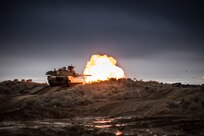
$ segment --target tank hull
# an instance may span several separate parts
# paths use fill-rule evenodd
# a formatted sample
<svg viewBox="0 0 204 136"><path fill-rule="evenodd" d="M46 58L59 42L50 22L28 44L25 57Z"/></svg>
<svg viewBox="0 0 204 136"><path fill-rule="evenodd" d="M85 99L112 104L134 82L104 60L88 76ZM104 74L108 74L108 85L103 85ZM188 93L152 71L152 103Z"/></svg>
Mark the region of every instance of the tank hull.
<svg viewBox="0 0 204 136"><path fill-rule="evenodd" d="M49 85L52 86L69 86L67 87L72 86L78 84L82 84L84 83L84 79L79 77L69 76L49 76L47 77Z"/></svg>

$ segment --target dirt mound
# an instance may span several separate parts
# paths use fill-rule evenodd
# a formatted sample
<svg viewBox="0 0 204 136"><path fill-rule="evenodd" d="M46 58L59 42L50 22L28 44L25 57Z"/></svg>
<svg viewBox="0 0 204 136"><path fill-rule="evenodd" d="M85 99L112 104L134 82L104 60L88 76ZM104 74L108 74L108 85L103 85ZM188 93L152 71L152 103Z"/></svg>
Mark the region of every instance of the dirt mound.
<svg viewBox="0 0 204 136"><path fill-rule="evenodd" d="M50 87L44 84L40 84L36 83L30 84L20 82L8 84L4 82L0 84L7 87L10 92L5 94L5 90L0 90L1 93L0 98L0 120L26 120L50 118L64 118L76 116L125 116L130 115L151 116L183 114L189 115L200 114L204 112L204 93L200 87L190 87L186 88L178 87L174 87L169 84L163 84L153 81L146 82L140 81L134 81L130 79L125 79L117 80L111 79L113 80L96 83L76 86L70 88L66 87Z"/></svg>
<svg viewBox="0 0 204 136"><path fill-rule="evenodd" d="M29 90L34 88L37 87L43 86L47 86L47 84L45 83L40 83L32 82L31 80L25 81L24 80L22 81L14 80L16 81L6 81L0 82L0 95L11 95L24 94L28 93Z"/></svg>

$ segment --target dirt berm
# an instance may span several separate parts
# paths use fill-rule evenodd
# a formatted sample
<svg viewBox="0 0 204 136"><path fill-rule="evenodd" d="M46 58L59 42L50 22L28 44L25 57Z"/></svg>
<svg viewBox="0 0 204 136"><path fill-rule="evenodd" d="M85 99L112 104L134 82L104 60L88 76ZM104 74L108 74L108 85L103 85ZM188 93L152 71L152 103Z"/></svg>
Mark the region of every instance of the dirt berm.
<svg viewBox="0 0 204 136"><path fill-rule="evenodd" d="M204 133L203 129L204 123L203 119L204 111L204 92L203 87L199 86L181 87L174 87L170 84L165 84L154 81L145 82L141 81L134 81L130 79L115 80L113 79L108 81L71 87L51 87L45 84L35 83L17 82L7 81L0 83L0 122L11 121L29 121L51 119L68 119L92 117L117 118L125 118L130 117L133 119L147 119L152 122L155 118L160 120L165 119L169 120L177 118L184 118L189 121L194 121L195 126L195 120L199 120L199 130L195 130L200 134ZM183 127L186 127L184 122ZM180 134L186 134L186 132Z"/></svg>

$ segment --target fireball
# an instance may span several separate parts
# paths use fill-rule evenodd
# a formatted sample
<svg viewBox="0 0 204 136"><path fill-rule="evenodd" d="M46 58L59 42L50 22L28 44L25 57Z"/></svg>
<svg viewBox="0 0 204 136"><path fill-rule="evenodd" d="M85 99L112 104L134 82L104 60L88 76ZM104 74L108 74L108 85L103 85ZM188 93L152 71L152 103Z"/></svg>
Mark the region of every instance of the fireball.
<svg viewBox="0 0 204 136"><path fill-rule="evenodd" d="M85 82L88 83L100 81L103 81L108 80L112 78L118 79L123 78L125 78L125 75L123 69L117 66L116 65L117 62L113 57L105 55L92 55L92 56L89 61L88 61L84 70L84 75L92 75L90 76L86 76L85 78Z"/></svg>

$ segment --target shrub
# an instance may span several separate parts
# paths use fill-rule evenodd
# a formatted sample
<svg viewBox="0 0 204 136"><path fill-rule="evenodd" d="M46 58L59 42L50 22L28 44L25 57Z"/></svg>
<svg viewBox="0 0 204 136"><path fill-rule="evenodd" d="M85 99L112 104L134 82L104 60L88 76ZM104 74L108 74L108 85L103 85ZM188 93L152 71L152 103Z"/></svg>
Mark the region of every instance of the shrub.
<svg viewBox="0 0 204 136"><path fill-rule="evenodd" d="M26 82L30 83L31 81L32 83L32 79L27 79Z"/></svg>
<svg viewBox="0 0 204 136"><path fill-rule="evenodd" d="M190 98L184 98L186 99L182 99L182 105L181 105L183 110L185 110L190 106L191 102L192 102Z"/></svg>
<svg viewBox="0 0 204 136"><path fill-rule="evenodd" d="M25 82L25 79L22 79L21 82Z"/></svg>
<svg viewBox="0 0 204 136"><path fill-rule="evenodd" d="M175 102L169 102L168 104L167 102L167 107L170 108L178 108L179 106L179 104Z"/></svg>
<svg viewBox="0 0 204 136"><path fill-rule="evenodd" d="M204 109L204 100L201 100L201 105Z"/></svg>
<svg viewBox="0 0 204 136"><path fill-rule="evenodd" d="M12 80L15 82L16 82L20 81L17 79Z"/></svg>
<svg viewBox="0 0 204 136"><path fill-rule="evenodd" d="M203 84L200 86L200 90L203 91L204 91L204 84Z"/></svg>
<svg viewBox="0 0 204 136"><path fill-rule="evenodd" d="M146 87L143 89L148 90L151 88L149 86L144 86Z"/></svg>
<svg viewBox="0 0 204 136"><path fill-rule="evenodd" d="M198 103L192 102L189 107L190 111L194 111L198 109Z"/></svg>
<svg viewBox="0 0 204 136"><path fill-rule="evenodd" d="M199 97L198 96L194 96L190 99L192 99L192 101L197 102L199 101Z"/></svg>

